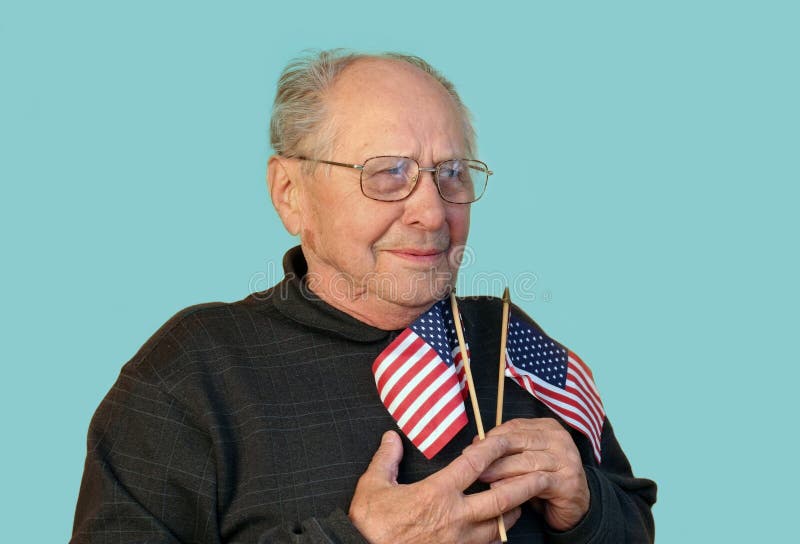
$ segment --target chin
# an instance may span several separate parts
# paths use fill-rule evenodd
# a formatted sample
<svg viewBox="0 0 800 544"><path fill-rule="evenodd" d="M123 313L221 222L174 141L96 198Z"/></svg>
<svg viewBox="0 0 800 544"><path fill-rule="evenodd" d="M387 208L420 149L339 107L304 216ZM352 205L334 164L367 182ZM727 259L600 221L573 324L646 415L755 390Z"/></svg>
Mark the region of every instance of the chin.
<svg viewBox="0 0 800 544"><path fill-rule="evenodd" d="M385 281L375 286L375 291L379 297L402 306L413 307L419 307L431 304L447 296L455 283L455 275L449 271L428 270L430 271L387 277Z"/></svg>

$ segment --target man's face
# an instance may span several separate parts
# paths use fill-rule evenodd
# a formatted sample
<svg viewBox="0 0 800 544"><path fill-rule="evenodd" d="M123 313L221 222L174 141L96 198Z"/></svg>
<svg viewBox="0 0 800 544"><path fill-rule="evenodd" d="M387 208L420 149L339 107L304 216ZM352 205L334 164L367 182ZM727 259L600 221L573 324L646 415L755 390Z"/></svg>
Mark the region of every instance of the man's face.
<svg viewBox="0 0 800 544"><path fill-rule="evenodd" d="M382 309L424 308L446 294L448 287L454 285L460 257L468 236L470 205L445 203L439 195L431 172L422 173L411 195L398 203L376 201L363 196L359 183L360 171L341 167L320 165L313 176L304 176L300 196L302 211L301 241L309 266L309 278L315 291L328 293L329 297L359 298ZM368 60L355 63L346 69L333 87L328 104L337 132L334 156L315 158L362 165L370 157L389 155L413 157L425 168L447 159L465 157L464 136L458 112L446 90L430 76L402 61Z"/></svg>

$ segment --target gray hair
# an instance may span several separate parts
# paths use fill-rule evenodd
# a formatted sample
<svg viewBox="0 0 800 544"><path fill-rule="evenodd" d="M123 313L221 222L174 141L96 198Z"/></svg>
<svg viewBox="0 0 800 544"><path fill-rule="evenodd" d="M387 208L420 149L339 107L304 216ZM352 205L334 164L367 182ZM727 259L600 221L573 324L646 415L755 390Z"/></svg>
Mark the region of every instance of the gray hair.
<svg viewBox="0 0 800 544"><path fill-rule="evenodd" d="M419 57L392 52L377 54L352 53L342 48L322 51L312 51L291 61L283 71L279 79L270 125L270 138L272 147L277 154L288 157L303 156L311 158L332 159L328 155L332 151L335 134L331 117L326 108L325 95L341 72L356 61L363 59L389 59L403 61L420 69L434 78L447 90L461 115L466 149L469 158L473 158L476 151L475 135L470 112L461 100L453 84L427 62ZM313 163L309 163L309 167L313 168Z"/></svg>

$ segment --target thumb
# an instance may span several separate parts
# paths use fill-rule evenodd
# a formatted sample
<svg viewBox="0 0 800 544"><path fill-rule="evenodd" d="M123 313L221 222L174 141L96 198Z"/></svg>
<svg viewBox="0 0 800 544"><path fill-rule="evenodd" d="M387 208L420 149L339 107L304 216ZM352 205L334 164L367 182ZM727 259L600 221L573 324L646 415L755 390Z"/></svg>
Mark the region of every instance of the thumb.
<svg viewBox="0 0 800 544"><path fill-rule="evenodd" d="M376 452L365 474L370 476L377 481L393 484L397 484L398 467L403 455L403 448L401 440L397 433L393 431L387 431L382 437L381 443Z"/></svg>

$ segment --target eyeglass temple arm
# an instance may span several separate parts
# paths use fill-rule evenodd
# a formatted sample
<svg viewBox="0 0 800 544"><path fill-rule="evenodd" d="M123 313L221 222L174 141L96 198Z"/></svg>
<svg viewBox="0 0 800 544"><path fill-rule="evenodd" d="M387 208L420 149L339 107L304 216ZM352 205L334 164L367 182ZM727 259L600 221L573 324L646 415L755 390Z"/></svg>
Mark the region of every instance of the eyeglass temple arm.
<svg viewBox="0 0 800 544"><path fill-rule="evenodd" d="M422 172L432 172L432 173L437 171L437 167L419 167L419 171ZM484 170L488 177L489 176L493 175L493 171L486 169L488 170Z"/></svg>
<svg viewBox="0 0 800 544"><path fill-rule="evenodd" d="M298 159L316 162L326 164L338 166L346 167L359 170L363 170L364 166L363 165L355 164L344 163L332 161L302 157L297 157Z"/></svg>

